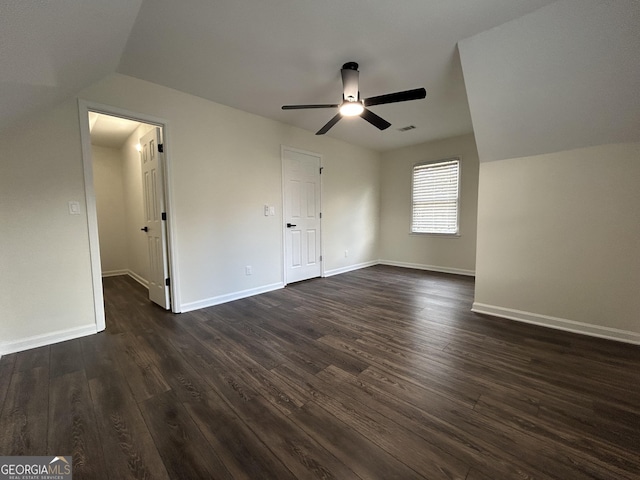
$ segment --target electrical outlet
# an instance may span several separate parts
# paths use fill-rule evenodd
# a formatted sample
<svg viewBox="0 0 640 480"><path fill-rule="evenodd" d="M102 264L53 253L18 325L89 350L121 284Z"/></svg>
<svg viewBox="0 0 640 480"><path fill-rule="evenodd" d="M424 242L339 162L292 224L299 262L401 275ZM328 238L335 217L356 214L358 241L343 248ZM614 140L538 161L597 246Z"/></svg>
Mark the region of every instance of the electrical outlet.
<svg viewBox="0 0 640 480"><path fill-rule="evenodd" d="M270 206L269 209L269 214L272 216L276 215L275 214L275 206Z"/></svg>
<svg viewBox="0 0 640 480"><path fill-rule="evenodd" d="M344 257L347 258L349 254L348 250L345 250L344 253Z"/></svg>
<svg viewBox="0 0 640 480"><path fill-rule="evenodd" d="M252 267L250 266L246 266L245 269L245 273L248 277L248 275L252 275Z"/></svg>

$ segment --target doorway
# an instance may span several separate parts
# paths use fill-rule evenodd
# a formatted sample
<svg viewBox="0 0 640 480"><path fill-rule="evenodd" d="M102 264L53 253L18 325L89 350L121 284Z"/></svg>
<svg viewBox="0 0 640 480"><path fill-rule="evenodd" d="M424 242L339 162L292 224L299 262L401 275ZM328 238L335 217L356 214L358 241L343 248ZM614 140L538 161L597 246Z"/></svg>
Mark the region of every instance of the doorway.
<svg viewBox="0 0 640 480"><path fill-rule="evenodd" d="M102 276L127 274L149 290L149 299L163 308L178 312L180 307L175 294L175 271L173 267L171 216L165 121L80 100L80 116L86 198L97 331L105 329L102 287Z"/></svg>

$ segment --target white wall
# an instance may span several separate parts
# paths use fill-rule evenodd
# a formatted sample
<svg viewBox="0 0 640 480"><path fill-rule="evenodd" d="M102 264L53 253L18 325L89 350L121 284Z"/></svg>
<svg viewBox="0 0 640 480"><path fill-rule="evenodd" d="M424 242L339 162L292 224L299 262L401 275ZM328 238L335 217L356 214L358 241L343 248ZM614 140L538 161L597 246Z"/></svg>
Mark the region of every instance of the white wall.
<svg viewBox="0 0 640 480"><path fill-rule="evenodd" d="M96 197L100 245L100 253L103 275L128 273L145 286L148 282L149 264L146 236L140 229L144 224L144 206L140 160L140 154L135 148L142 136L155 127L141 123L120 148L111 148L92 145L94 176L94 185Z"/></svg>
<svg viewBox="0 0 640 480"><path fill-rule="evenodd" d="M627 0L560 0L535 12L460 42L459 47L480 160L479 205L475 311L622 340L640 343L640 305L637 294L640 283L640 204L638 143L640 139L640 96L638 86L640 75L640 3Z"/></svg>
<svg viewBox="0 0 640 480"><path fill-rule="evenodd" d="M96 331L93 306L93 298L82 168L77 103L71 100L41 113L24 123L0 133L0 236L2 247L0 251L0 342L0 354ZM68 201L77 201L81 203L80 215L69 215Z"/></svg>
<svg viewBox="0 0 640 480"><path fill-rule="evenodd" d="M123 183L123 164L120 149L92 145L93 171L99 234L101 267L103 274L119 273L128 270L126 232L125 205Z"/></svg>
<svg viewBox="0 0 640 480"><path fill-rule="evenodd" d="M308 132L167 88L121 75L113 75L82 92L80 96L85 99L159 117L168 121L167 152L170 158L176 242L176 252L180 276L180 295L186 309L218 301L236 293L279 286L283 278L282 252L281 171L280 148L282 144L322 154L324 163L323 188L323 251L326 271L344 267L344 238L362 238L362 244L354 245L350 264L372 262L377 259L377 243L379 192L378 180L379 154L328 138L320 138ZM277 206L276 216L265 217L262 210L265 204ZM253 276L245 276L245 265L253 266ZM344 208L360 204L358 208Z"/></svg>
<svg viewBox="0 0 640 480"><path fill-rule="evenodd" d="M323 250L326 260L324 267L326 275L331 275L376 262L379 257L378 250L380 194L379 178L380 168L378 155L351 146L339 149L334 147L327 150L323 159L324 167L322 176L323 230Z"/></svg>
<svg viewBox="0 0 640 480"><path fill-rule="evenodd" d="M176 239L175 250L180 278L180 292L185 308L192 308L283 285L282 244L281 144L318 153L323 156L323 249L325 270L331 272L377 261L380 154L289 126L130 77L114 75L81 92L81 98L164 119L168 122L166 146L171 163L171 190L175 208L170 212ZM1 264L3 272L11 272L0 279L0 352L8 352L95 331L87 217L84 205L83 172L77 102L73 98L0 135L2 149L0 182L2 235ZM81 215L68 215L67 201L81 201ZM276 216L264 217L263 204L276 206ZM245 276L244 265L253 265L253 276ZM344 260L343 249L349 248L351 256Z"/></svg>
<svg viewBox="0 0 640 480"><path fill-rule="evenodd" d="M467 135L386 152L382 155L381 186L381 214L380 257L383 263L435 270L454 273L473 274L475 269L477 208L478 186L478 156L473 135ZM452 237L418 234L410 234L411 220L411 179L413 166L418 163L449 158L454 156L461 156L460 225L460 237Z"/></svg>
<svg viewBox="0 0 640 480"><path fill-rule="evenodd" d="M484 163L480 166L480 190L475 310L587 333L640 343L640 151L640 143L598 146L538 156Z"/></svg>
<svg viewBox="0 0 640 480"><path fill-rule="evenodd" d="M135 147L141 138L154 127L142 123L129 137L121 148L120 152L123 164L123 190L125 206L125 228L127 269L133 277L145 285L148 281L149 269L149 259L147 247L147 235L140 230L144 225L144 204L141 173L140 155Z"/></svg>

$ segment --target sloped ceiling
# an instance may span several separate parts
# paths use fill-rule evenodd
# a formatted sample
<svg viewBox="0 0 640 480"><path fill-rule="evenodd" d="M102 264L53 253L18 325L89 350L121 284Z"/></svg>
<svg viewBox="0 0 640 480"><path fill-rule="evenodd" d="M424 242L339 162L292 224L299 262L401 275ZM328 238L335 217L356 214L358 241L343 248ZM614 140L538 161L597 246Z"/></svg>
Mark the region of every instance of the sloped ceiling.
<svg viewBox="0 0 640 480"><path fill-rule="evenodd" d="M0 2L0 130L38 110L57 103L116 70L143 0L62 0L48 1L26 0L9 0Z"/></svg>
<svg viewBox="0 0 640 480"><path fill-rule="evenodd" d="M487 161L538 155L597 145L640 141L640 3L636 0L561 0L525 16L460 42L459 46L480 160Z"/></svg>
<svg viewBox="0 0 640 480"><path fill-rule="evenodd" d="M325 0L321 1L275 0L265 2L242 0L61 0L51 1L11 0L0 7L0 102L0 129L19 118L73 94L110 73L117 71L315 132L335 114L331 110L281 111L282 104L309 103L337 103L341 98L340 66L349 60L360 63L360 87L363 98L423 86L428 91L426 100L373 107L374 112L391 122L393 127L381 132L359 118L342 120L328 135L381 151L473 131L456 43L554 2L550 0L404 0L396 3L383 0ZM416 129L399 133L398 128L414 124Z"/></svg>

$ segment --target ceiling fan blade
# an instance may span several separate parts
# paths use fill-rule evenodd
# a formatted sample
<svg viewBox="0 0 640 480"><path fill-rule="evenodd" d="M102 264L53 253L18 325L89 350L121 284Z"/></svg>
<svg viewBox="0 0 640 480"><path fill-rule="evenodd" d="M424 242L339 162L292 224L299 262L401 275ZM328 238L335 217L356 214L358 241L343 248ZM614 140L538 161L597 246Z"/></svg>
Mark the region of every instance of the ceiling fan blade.
<svg viewBox="0 0 640 480"><path fill-rule="evenodd" d="M322 135L328 132L342 117L340 113L338 113L326 124L315 134L318 135Z"/></svg>
<svg viewBox="0 0 640 480"><path fill-rule="evenodd" d="M382 118L369 110L365 108L360 116L367 121L379 129L384 130L392 125L387 121Z"/></svg>
<svg viewBox="0 0 640 480"><path fill-rule="evenodd" d="M368 107L369 106L392 103L402 102L406 101L422 99L426 97L426 90L423 88L416 89L393 93L368 98L364 100L364 105Z"/></svg>
<svg viewBox="0 0 640 480"><path fill-rule="evenodd" d="M282 110L308 109L313 109L332 108L336 108L340 105L336 104L310 104L306 105L287 105L281 106Z"/></svg>

